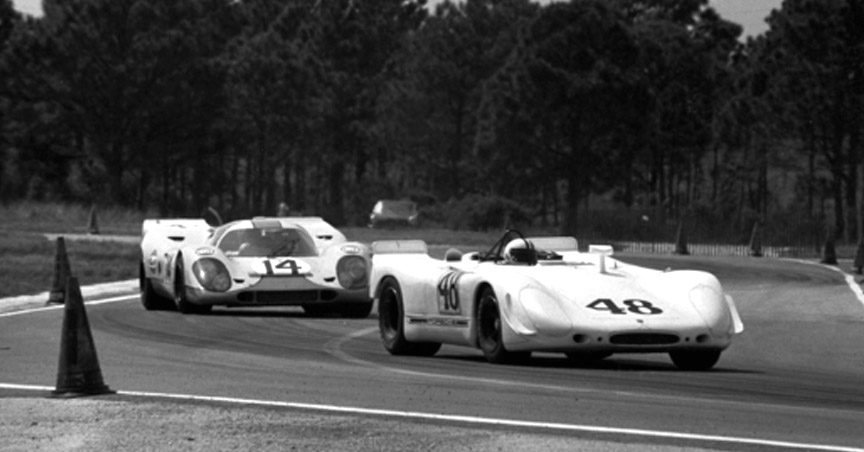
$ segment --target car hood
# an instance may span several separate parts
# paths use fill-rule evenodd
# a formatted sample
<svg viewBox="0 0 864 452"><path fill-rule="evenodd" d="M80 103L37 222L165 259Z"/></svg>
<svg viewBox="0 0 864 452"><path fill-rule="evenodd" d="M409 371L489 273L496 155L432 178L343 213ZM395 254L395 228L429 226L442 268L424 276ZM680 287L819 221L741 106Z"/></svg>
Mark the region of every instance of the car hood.
<svg viewBox="0 0 864 452"><path fill-rule="evenodd" d="M624 265L601 273L596 266L570 265L546 266L526 267L520 274L525 278L521 283L511 285L511 293L519 303L513 305L514 314L521 310L541 329L558 331L562 334L585 325L598 326L605 329L660 330L674 330L682 327L728 329L731 321L727 311L722 287L714 276L707 272L685 270L667 272L639 270L632 272Z"/></svg>

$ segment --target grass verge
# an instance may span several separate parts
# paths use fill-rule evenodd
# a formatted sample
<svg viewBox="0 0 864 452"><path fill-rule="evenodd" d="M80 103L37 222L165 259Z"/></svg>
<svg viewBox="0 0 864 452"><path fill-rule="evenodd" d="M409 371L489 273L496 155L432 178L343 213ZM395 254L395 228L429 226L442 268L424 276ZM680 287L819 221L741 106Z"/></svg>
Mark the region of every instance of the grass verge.
<svg viewBox="0 0 864 452"><path fill-rule="evenodd" d="M48 239L44 234L85 234L89 231L91 210L86 206L55 203L31 203L0 204L0 257L0 298L41 293L51 290L57 243ZM86 285L137 278L140 250L137 243L124 243L108 241L66 240L65 244L72 274L78 278L81 285ZM442 229L373 229L362 227L342 228L349 240L370 243L376 240L421 239L432 245L462 247L463 251L487 249L500 235L502 231L487 232L453 231ZM96 219L100 235L139 235L142 221L157 216L133 211L111 208L96 211Z"/></svg>
<svg viewBox="0 0 864 452"><path fill-rule="evenodd" d="M8 231L0 236L0 273L3 282L0 286L0 298L12 296L36 294L51 290L57 245L55 241L48 240L42 233ZM112 242L78 241L66 240L66 249L72 275L77 277L81 285L85 285L130 279L136 277L140 252L136 244Z"/></svg>

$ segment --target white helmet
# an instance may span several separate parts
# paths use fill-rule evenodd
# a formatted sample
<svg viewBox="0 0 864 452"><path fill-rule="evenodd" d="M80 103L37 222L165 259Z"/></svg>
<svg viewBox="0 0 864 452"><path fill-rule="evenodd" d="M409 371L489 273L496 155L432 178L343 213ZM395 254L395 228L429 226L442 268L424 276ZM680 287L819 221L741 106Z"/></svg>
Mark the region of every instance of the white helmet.
<svg viewBox="0 0 864 452"><path fill-rule="evenodd" d="M532 264L530 265L536 264L537 258L536 251L532 243L523 238L519 238L510 241L504 248L502 255L507 262Z"/></svg>

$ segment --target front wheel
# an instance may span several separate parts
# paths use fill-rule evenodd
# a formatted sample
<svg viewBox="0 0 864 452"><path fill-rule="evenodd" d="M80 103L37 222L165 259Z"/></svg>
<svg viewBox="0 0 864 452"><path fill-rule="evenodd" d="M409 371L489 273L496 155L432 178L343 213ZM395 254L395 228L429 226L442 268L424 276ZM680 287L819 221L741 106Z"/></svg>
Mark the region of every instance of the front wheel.
<svg viewBox="0 0 864 452"><path fill-rule="evenodd" d="M719 360L722 350L679 350L670 352L670 357L674 364L681 370L702 371L712 368Z"/></svg>
<svg viewBox="0 0 864 452"><path fill-rule="evenodd" d="M441 343L419 343L409 342L404 335L404 309L401 288L396 280L388 277L381 285L378 309L379 317L379 329L382 342L386 350L392 355L432 356L441 348Z"/></svg>
<svg viewBox="0 0 864 452"><path fill-rule="evenodd" d="M530 352L513 352L506 350L502 337L502 322L497 299L494 292L490 287L484 289L481 295L478 307L478 339L479 345L486 359L491 362L496 364L520 362L526 360L530 357Z"/></svg>
<svg viewBox="0 0 864 452"><path fill-rule="evenodd" d="M182 257L178 255L177 260L177 264L175 268L174 291L174 299L177 310L184 314L204 314L210 312L212 307L209 305L197 305L190 302L186 296L185 275Z"/></svg>
<svg viewBox="0 0 864 452"><path fill-rule="evenodd" d="M175 307L171 299L165 297L157 293L153 287L151 280L147 276L142 262L139 268L139 285L141 301L144 308L149 311L156 310L174 310Z"/></svg>

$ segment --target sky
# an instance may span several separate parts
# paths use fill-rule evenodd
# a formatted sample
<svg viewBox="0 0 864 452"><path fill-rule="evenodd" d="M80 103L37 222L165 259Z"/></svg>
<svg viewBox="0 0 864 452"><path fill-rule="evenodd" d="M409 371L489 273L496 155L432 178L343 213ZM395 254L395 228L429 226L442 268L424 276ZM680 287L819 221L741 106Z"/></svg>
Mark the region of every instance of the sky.
<svg viewBox="0 0 864 452"><path fill-rule="evenodd" d="M744 29L744 37L757 35L766 31L768 27L764 20L773 8L779 8L782 0L710 0L710 4L723 18L742 25ZM13 0L16 9L22 13L37 16L42 15L41 0ZM427 0L431 4L437 3L439 0Z"/></svg>

